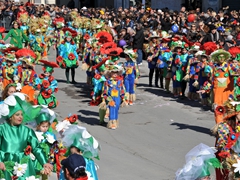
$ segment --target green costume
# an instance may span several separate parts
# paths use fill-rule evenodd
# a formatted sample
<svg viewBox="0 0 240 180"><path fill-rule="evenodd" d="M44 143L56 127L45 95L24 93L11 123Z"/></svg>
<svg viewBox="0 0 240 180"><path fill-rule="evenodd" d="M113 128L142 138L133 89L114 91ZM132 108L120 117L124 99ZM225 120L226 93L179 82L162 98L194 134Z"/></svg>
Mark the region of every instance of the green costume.
<svg viewBox="0 0 240 180"><path fill-rule="evenodd" d="M33 130L23 125L17 126L12 126L8 123L5 123L0 125L0 150L1 148L0 155L0 161L4 163L6 167L7 162L11 161L12 165L15 165L15 162L22 164L23 164L27 164L27 168L23 176L19 177L18 180L25 180L26 178L27 177L36 175L33 161L30 157L30 156L25 154L24 151L27 147L29 144L32 148L32 152L35 156L38 161L42 166L47 163L47 162L46 158L38 142L38 140ZM3 171L5 177L3 178L7 179L11 179L12 174L11 173L7 171ZM23 159L25 162L23 163Z"/></svg>
<svg viewBox="0 0 240 180"><path fill-rule="evenodd" d="M35 168L34 160L37 159L43 170L43 165L47 163L47 159L39 143L34 131L26 126L22 125L22 123L18 125L11 125L11 117L16 113L20 111L24 114L23 115L24 122L29 122L32 118L34 119L41 109L37 107L32 107L31 104L26 102L25 94L19 93L15 93L12 95L8 96L0 106L0 120L2 124L0 126L0 162L4 163L6 170L4 171L0 170L0 179L4 179L8 180L15 179L11 177L15 177L19 180L24 180L28 177L36 175ZM17 118L20 114L16 114ZM5 120L4 124L2 122Z"/></svg>
<svg viewBox="0 0 240 180"><path fill-rule="evenodd" d="M23 44L22 46L23 39L27 41L29 41L28 37L24 34L22 30L18 29L11 29L8 33L4 39L5 42L9 37L11 37L10 44L14 45L13 46L18 48L21 49L23 48Z"/></svg>

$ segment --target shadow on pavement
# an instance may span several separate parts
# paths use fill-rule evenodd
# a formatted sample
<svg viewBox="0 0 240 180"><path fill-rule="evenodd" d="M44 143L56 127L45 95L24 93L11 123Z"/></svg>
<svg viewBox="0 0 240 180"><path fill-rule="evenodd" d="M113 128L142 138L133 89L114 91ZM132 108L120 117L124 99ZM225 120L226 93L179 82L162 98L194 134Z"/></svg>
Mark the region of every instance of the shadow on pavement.
<svg viewBox="0 0 240 180"><path fill-rule="evenodd" d="M198 132L210 135L210 136L214 136L213 135L210 130L210 129L204 127L192 125L181 123L171 123L173 124L169 124L173 126L178 126L177 130L183 130L188 129Z"/></svg>
<svg viewBox="0 0 240 180"><path fill-rule="evenodd" d="M98 117L99 115L99 113L94 111L84 110L79 110L78 112L82 113L83 115L94 116Z"/></svg>
<svg viewBox="0 0 240 180"><path fill-rule="evenodd" d="M97 118L89 117L85 117L81 115L78 115L78 119L81 120L79 121L90 125L99 125L99 119Z"/></svg>

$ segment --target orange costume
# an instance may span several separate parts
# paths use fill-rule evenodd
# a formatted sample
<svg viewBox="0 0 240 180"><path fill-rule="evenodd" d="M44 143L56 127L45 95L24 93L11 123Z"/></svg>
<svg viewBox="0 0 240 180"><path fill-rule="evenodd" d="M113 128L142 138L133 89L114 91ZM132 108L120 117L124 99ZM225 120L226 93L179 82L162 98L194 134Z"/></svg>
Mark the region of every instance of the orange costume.
<svg viewBox="0 0 240 180"><path fill-rule="evenodd" d="M233 72L230 66L230 65L225 62L221 65L221 66L217 64L214 69L213 72L213 91L214 105L215 107L222 106L228 100L229 96L229 95L233 94L234 86L234 80L232 76ZM219 123L223 121L223 116L222 114L215 111L215 119L216 123Z"/></svg>

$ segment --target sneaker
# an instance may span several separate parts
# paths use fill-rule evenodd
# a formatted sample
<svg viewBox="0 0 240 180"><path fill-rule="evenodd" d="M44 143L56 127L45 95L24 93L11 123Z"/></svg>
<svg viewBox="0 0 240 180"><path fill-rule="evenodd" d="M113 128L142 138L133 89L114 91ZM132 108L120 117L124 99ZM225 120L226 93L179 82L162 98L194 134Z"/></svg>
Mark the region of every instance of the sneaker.
<svg viewBox="0 0 240 180"><path fill-rule="evenodd" d="M142 64L143 63L139 63L138 66L141 66Z"/></svg>
<svg viewBox="0 0 240 180"><path fill-rule="evenodd" d="M131 101L129 101L129 105L132 106L133 104L133 102Z"/></svg>

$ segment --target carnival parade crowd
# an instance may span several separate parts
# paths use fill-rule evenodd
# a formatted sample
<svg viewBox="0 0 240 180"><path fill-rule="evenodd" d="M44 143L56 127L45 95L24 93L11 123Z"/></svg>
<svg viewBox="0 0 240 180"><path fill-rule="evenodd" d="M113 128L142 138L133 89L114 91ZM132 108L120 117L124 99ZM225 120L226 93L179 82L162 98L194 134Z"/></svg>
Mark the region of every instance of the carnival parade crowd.
<svg viewBox="0 0 240 180"><path fill-rule="evenodd" d="M206 13L201 12L199 8L195 10L187 10L183 6L180 11L172 11L167 8L155 10L150 8L134 7L127 9L89 8L84 7L79 10L74 7L74 3L70 0L67 6L59 7L52 5L17 4L10 2L0 2L0 18L11 15L12 27L7 33L5 27L0 27L0 84L2 91L2 100L0 104L0 179L17 179L21 180L48 179L49 174L53 171L57 173L57 179L98 180L94 159L99 159L100 144L86 129L79 124L77 114L70 115L63 120L59 119L54 110L59 104L55 95L58 91L58 83L54 76L54 68L60 68L65 71L66 83L76 84L75 77L75 71L79 66L86 71L86 85L92 88L91 99L89 106L99 106L99 124L113 130L119 128L119 111L120 107L133 106L137 96L135 92L138 82L141 77L141 68L143 59L147 60L149 72L149 87L153 87L153 76L155 86L164 90L175 98L183 99L187 98L191 101L201 102L202 106L211 106L215 115L216 126L211 130L216 137L215 149L201 143L193 149L186 155L186 164L176 172L176 180L205 180L211 177L210 167L216 169L216 180L240 179L240 145L239 111L240 107L240 72L239 68L240 52L240 11L230 11L228 6L216 12L209 8ZM56 61L49 61L48 57L51 48L56 51ZM35 70L36 65L41 65L43 73L38 75ZM10 44L6 43L10 37Z"/></svg>

